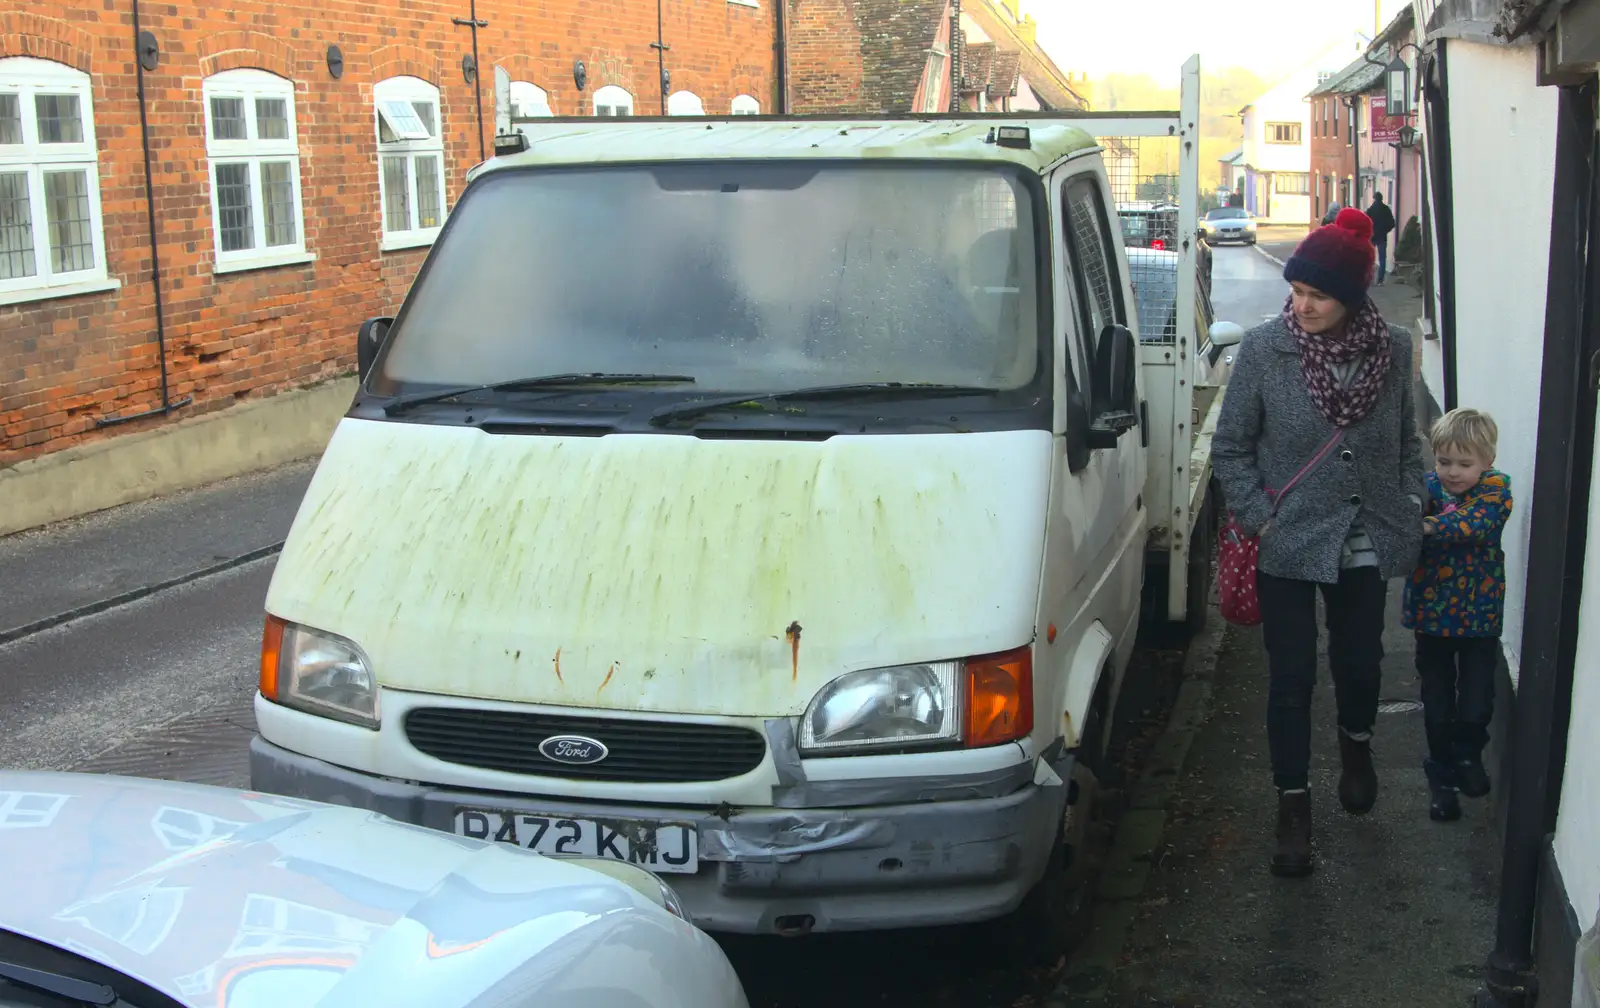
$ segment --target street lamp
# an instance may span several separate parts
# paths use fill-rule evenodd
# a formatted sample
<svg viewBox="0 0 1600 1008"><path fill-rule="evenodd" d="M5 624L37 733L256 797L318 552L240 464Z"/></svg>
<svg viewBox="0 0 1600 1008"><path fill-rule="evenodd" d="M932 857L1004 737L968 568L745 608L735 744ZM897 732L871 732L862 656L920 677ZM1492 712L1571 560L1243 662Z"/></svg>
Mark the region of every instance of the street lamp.
<svg viewBox="0 0 1600 1008"><path fill-rule="evenodd" d="M1389 115L1403 114L1410 111L1409 66L1397 53L1395 57L1385 68L1387 82L1386 91L1386 106Z"/></svg>

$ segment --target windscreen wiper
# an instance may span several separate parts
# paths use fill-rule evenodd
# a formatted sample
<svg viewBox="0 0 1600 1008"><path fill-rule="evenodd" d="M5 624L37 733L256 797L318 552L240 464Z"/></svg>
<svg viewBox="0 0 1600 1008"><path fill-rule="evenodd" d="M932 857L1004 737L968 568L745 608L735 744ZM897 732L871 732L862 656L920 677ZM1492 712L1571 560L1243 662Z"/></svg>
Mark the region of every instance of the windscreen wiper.
<svg viewBox="0 0 1600 1008"><path fill-rule="evenodd" d="M741 406L801 399L821 399L879 395L925 396L978 395L992 394L1000 390L988 387L892 382L866 382L814 387L748 395L734 395L667 406L652 413L648 422L653 426L664 426L674 422L695 418L711 412Z"/></svg>
<svg viewBox="0 0 1600 1008"><path fill-rule="evenodd" d="M0 990L6 985L14 985L82 1005L111 1006L122 1004L116 991L109 986L57 973L26 967L5 961L0 961Z"/></svg>
<svg viewBox="0 0 1600 1008"><path fill-rule="evenodd" d="M689 375L618 373L593 372L589 373L567 373L528 377L486 384L472 385L396 398L384 407L385 415L392 416L418 405L445 400L476 392L518 390L570 385L695 383L696 379Z"/></svg>

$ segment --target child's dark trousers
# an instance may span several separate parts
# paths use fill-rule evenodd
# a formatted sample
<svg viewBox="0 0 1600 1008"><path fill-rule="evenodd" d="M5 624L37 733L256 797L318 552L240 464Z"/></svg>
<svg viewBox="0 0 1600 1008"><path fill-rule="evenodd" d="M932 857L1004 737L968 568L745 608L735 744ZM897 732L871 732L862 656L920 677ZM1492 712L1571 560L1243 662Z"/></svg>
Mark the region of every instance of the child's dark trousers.
<svg viewBox="0 0 1600 1008"><path fill-rule="evenodd" d="M1417 633L1415 660L1419 675L1430 761L1439 767L1452 767L1462 762L1479 762L1489 737L1488 728L1494 710L1494 679L1500 654L1500 640L1492 637L1440 637Z"/></svg>

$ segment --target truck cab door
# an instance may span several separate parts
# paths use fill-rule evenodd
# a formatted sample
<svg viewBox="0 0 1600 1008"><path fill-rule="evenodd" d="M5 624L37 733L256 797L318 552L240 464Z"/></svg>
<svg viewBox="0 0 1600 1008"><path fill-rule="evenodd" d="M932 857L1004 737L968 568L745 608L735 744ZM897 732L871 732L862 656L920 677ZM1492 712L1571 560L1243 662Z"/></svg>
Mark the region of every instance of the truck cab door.
<svg viewBox="0 0 1600 1008"><path fill-rule="evenodd" d="M1104 168L1098 156L1070 160L1049 178L1051 222L1057 404L1050 513L1048 518L1040 622L1066 631L1043 663L1050 668L1047 703L1057 707L1069 745L1076 745L1098 690L1112 693L1134 643L1143 570L1145 525L1141 496L1145 480L1142 380L1129 328L1134 303L1124 256L1112 230L1116 223ZM1126 338L1132 358L1131 395L1138 422L1119 431L1094 430L1097 412L1116 390L1099 387L1108 377L1097 365L1114 340Z"/></svg>

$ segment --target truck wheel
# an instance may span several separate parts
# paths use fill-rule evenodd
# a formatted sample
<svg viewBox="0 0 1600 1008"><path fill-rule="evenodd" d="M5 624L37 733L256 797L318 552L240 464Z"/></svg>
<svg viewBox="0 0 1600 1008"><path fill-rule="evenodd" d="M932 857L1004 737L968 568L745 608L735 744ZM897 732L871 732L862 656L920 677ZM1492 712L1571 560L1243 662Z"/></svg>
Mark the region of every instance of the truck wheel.
<svg viewBox="0 0 1600 1008"><path fill-rule="evenodd" d="M1094 880L1109 837L1098 799L1098 781L1092 770L1077 762L1058 835L1043 875L1014 913L1004 921L1006 949L1024 966L1051 965L1087 937L1092 921Z"/></svg>

